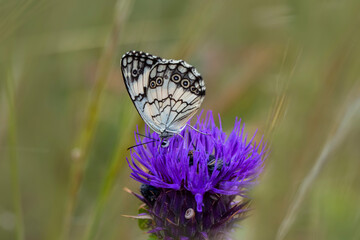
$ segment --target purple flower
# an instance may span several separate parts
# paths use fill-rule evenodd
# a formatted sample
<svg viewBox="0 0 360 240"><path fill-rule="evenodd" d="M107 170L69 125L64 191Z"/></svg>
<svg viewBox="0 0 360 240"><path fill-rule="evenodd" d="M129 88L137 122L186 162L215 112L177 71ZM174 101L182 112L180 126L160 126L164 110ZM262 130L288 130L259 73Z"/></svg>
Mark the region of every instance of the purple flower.
<svg viewBox="0 0 360 240"><path fill-rule="evenodd" d="M245 217L249 201L247 195L248 190L255 182L262 169L267 150L265 144L255 142L253 137L249 139L240 120L235 120L234 130L228 135L222 131L220 116L220 129L215 124L212 113L208 112L205 119L198 118L193 130L188 127L178 135L171 138L168 148L160 148L161 140L157 133L152 133L146 128L146 137L142 138L135 132L136 144L143 144L133 148L131 152L131 164L128 159L129 166L132 170L131 177L141 183L141 195L135 194L139 199L145 203L145 211L149 219L147 223L151 233L159 239L228 239L228 234L234 224Z"/></svg>

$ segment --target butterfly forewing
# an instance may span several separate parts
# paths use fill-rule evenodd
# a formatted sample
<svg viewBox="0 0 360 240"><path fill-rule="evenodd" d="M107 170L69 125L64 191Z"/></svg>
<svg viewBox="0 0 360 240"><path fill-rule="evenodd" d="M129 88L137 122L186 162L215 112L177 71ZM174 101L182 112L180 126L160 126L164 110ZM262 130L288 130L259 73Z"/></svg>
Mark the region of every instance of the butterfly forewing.
<svg viewBox="0 0 360 240"><path fill-rule="evenodd" d="M156 123L150 122L147 114L143 112L143 106L147 101L146 92L148 85L149 74L152 67L159 62L161 58L151 55L147 53L135 51L130 51L123 55L121 62L121 67L124 81L128 92L131 99L140 115L144 120L149 127L155 131L156 131Z"/></svg>
<svg viewBox="0 0 360 240"><path fill-rule="evenodd" d="M122 70L125 83L130 96L139 113L148 126L163 137L167 137L180 132L185 127L186 123L196 112L199 108L205 96L205 86L201 76L196 69L184 61L170 60L163 59L147 54L140 52L133 51L124 55L122 59Z"/></svg>
<svg viewBox="0 0 360 240"><path fill-rule="evenodd" d="M146 89L148 85L149 72L154 65L162 59L160 58L146 53L134 51L132 51L123 55L121 62L121 65L124 81L132 101L138 100L143 98Z"/></svg>

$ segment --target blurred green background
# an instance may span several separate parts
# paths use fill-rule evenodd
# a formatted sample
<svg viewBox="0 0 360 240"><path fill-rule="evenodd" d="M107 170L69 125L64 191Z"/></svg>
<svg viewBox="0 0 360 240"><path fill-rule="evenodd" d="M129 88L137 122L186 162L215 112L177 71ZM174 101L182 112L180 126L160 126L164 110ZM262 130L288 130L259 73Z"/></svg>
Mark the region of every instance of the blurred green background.
<svg viewBox="0 0 360 240"><path fill-rule="evenodd" d="M234 234L234 239L262 240L267 239L360 239L360 123L359 115L353 107L360 95L360 1L309 1L264 1L220 1L110 0L106 1L84 0L75 1L27 0L0 0L0 239L147 239L147 235L138 228L137 221L121 215L136 215L140 202L124 190L125 186L137 192L140 184L129 178L130 172L125 159L130 153L125 149L134 144L133 132L137 124L143 128L143 123L132 104L124 86L119 65L122 54L133 49L145 51L166 58L183 59L196 66L206 82L207 92L202 108L222 114L224 130L230 131L236 115L245 121L247 130L251 135L258 128L258 138L264 135L272 149L259 183L252 192L254 210ZM296 199L301 200L287 230L281 230ZM315 165L324 148L330 150L321 165ZM307 186L305 194L298 195L299 186ZM313 166L319 166L318 171L312 172Z"/></svg>

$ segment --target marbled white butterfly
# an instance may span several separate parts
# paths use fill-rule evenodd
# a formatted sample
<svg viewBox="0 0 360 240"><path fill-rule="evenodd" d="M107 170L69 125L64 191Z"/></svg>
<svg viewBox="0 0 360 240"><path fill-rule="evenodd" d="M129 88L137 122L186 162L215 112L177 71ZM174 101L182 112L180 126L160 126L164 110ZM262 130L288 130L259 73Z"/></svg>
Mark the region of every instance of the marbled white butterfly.
<svg viewBox="0 0 360 240"><path fill-rule="evenodd" d="M204 82L201 76L194 67L182 60L168 60L139 51L130 51L122 56L121 63L121 67L124 81L128 92L138 112L147 125L154 131L159 134L162 140L162 146L166 147L168 143L167 139L172 136L181 132L184 128L188 120L196 113L204 99L205 95L205 87Z"/></svg>

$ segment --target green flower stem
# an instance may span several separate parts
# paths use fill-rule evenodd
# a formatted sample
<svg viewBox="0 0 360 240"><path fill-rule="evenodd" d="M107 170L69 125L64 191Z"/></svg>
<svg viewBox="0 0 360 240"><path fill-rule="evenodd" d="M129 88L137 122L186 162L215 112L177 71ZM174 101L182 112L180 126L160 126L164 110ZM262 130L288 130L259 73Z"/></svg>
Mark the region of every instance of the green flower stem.
<svg viewBox="0 0 360 240"><path fill-rule="evenodd" d="M18 159L17 160L16 145L17 141L16 136L16 117L15 115L14 84L11 72L9 72L7 79L7 86L6 88L8 104L9 128L8 136L9 146L9 153L11 172L11 177L13 200L15 210L16 214L16 238L19 240L23 240L25 235L24 230L24 224L22 208L21 201L21 194L19 178Z"/></svg>

